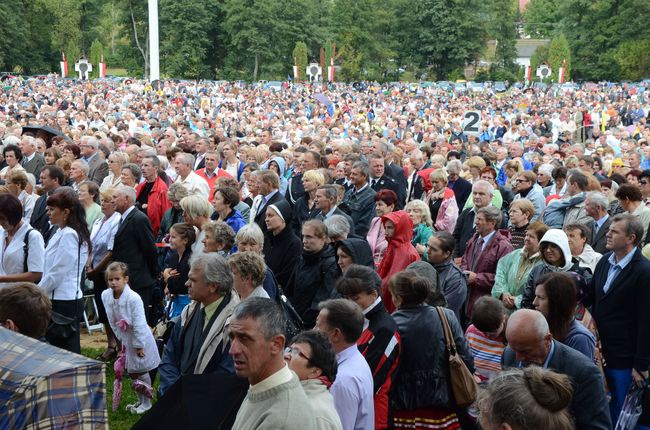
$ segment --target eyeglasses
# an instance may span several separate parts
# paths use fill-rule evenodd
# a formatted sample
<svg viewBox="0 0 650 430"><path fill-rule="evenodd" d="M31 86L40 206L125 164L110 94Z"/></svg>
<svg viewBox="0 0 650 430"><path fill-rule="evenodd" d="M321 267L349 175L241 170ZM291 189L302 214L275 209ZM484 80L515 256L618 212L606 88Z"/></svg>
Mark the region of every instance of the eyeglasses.
<svg viewBox="0 0 650 430"><path fill-rule="evenodd" d="M308 361L309 362L311 362L309 357L308 357L301 351L297 348L293 347L287 347L285 350L285 355L287 356L291 356L292 359L298 356Z"/></svg>
<svg viewBox="0 0 650 430"><path fill-rule="evenodd" d="M518 183L529 182L528 180L524 179L516 179L516 181L514 182Z"/></svg>
<svg viewBox="0 0 650 430"><path fill-rule="evenodd" d="M650 182L642 180L641 179L640 184L645 185L646 185Z"/></svg>

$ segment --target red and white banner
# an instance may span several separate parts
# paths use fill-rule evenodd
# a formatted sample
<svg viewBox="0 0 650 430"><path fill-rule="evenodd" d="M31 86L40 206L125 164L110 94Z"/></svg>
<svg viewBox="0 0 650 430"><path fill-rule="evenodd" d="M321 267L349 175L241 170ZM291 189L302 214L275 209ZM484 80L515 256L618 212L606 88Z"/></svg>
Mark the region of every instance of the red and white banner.
<svg viewBox="0 0 650 430"><path fill-rule="evenodd" d="M63 78L67 76L68 72L68 63L65 54L66 53L62 53L62 61L60 62L61 72L61 77Z"/></svg>
<svg viewBox="0 0 650 430"><path fill-rule="evenodd" d="M106 64L105 64L103 55L102 54L98 69L99 77L101 78L105 78L106 76Z"/></svg>
<svg viewBox="0 0 650 430"><path fill-rule="evenodd" d="M335 72L334 67L334 63L332 57L330 60L330 65L328 68L328 81L332 83L334 82L334 74Z"/></svg>
<svg viewBox="0 0 650 430"><path fill-rule="evenodd" d="M293 68L294 80L295 81L297 82L299 79L299 69L298 67L297 60L294 56L294 64Z"/></svg>
<svg viewBox="0 0 650 430"><path fill-rule="evenodd" d="M525 67L525 80L530 82L531 80L531 66L529 65Z"/></svg>

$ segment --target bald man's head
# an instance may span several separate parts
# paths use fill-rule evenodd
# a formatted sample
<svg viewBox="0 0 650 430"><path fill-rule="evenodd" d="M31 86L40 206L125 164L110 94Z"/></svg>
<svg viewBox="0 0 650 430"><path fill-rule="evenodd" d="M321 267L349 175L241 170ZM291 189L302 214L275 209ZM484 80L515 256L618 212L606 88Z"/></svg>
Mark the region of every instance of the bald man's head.
<svg viewBox="0 0 650 430"><path fill-rule="evenodd" d="M508 341L508 345L515 353L517 362L523 362L524 365L543 365L547 357L551 347L552 338L547 321L543 315L537 311L524 309L515 312L509 317L506 333L506 337Z"/></svg>

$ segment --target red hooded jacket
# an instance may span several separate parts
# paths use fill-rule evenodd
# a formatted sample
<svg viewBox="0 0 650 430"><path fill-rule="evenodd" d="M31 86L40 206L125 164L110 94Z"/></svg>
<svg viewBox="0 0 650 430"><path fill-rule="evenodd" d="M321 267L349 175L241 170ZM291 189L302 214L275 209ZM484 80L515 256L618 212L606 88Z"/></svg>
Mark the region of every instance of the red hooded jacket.
<svg viewBox="0 0 650 430"><path fill-rule="evenodd" d="M393 275L403 270L413 262L420 260L420 256L414 247L411 243L413 232L413 224L408 214L404 211L397 211L382 216L382 222L385 226L386 221L389 220L394 223L394 231L391 238L386 237L388 244L383 258L377 271L382 279L382 299L389 313L392 313L395 309L393 303L391 294L388 288L388 283Z"/></svg>

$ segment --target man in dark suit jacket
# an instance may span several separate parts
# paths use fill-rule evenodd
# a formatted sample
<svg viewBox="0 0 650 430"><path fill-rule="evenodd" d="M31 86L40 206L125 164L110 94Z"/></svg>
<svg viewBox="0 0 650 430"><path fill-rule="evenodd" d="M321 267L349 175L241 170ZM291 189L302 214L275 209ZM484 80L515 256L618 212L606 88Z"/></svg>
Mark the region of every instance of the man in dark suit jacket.
<svg viewBox="0 0 650 430"><path fill-rule="evenodd" d="M458 217L453 233L456 244L453 255L454 258L461 258L465 252L467 244L475 232L475 227L474 222L476 211L483 207L487 206L491 203L493 195L490 190L494 188L486 181L478 181L473 186L473 194L474 206L463 210ZM456 263L460 266L460 260Z"/></svg>
<svg viewBox="0 0 650 430"><path fill-rule="evenodd" d="M355 229L353 220L348 214L344 212L336 206L337 198L337 189L331 185L324 185L317 188L315 199L315 204L320 210L314 218L319 220L324 221L334 215L341 215L347 220L350 225L350 232L353 233Z"/></svg>
<svg viewBox="0 0 650 430"><path fill-rule="evenodd" d="M258 173L257 177L259 190L259 194L263 197L259 205L256 209L254 221L262 230L262 232L267 232L267 227L265 222L266 214L266 209L271 205L281 201L285 200L279 191L279 178L276 173L270 170L266 170Z"/></svg>
<svg viewBox="0 0 650 430"><path fill-rule="evenodd" d="M588 296L584 304L592 304L592 314L598 328L604 357L607 364L605 372L612 395L610 406L614 423L620 413L627 390L633 379L639 386L643 378L648 378L648 368L650 364L650 312L648 308L650 301L650 262L642 254L638 247L643 239L644 227L636 216L629 214L619 214L612 218L608 234L607 247L611 252L604 254L596 266L588 291Z"/></svg>
<svg viewBox="0 0 650 430"><path fill-rule="evenodd" d="M89 164L89 171L87 176L87 180L94 182L98 185L101 185L104 179L109 173L108 165L105 159L98 154L99 142L94 136L86 136L82 138L80 147L82 158Z"/></svg>
<svg viewBox="0 0 650 430"><path fill-rule="evenodd" d="M524 309L515 312L509 318L506 330L508 345L502 356L502 362L503 368L516 367L525 367L531 365L543 367L565 375L570 378L573 390L573 396L570 411L575 421L576 429L596 429L608 430L612 428L608 405L601 373L597 366L583 354L553 339L544 315L537 311Z"/></svg>
<svg viewBox="0 0 650 430"><path fill-rule="evenodd" d="M133 188L120 185L114 195L114 200L117 212L123 215L114 239L112 260L127 263L129 271L129 286L141 296L145 309L145 313L149 318L153 289L158 277L159 271L155 238L149 218L135 207L136 196Z"/></svg>
<svg viewBox="0 0 650 430"><path fill-rule="evenodd" d="M56 228L50 224L47 212L47 198L56 190L61 187L64 180L64 173L62 169L53 165L48 165L41 170L40 177L41 185L45 193L37 199L30 220L30 225L41 233L44 239L45 246L47 246L49 239L54 232Z"/></svg>
<svg viewBox="0 0 650 430"><path fill-rule="evenodd" d="M397 182L398 186L403 189L405 194L408 187L407 179L405 174L403 168L399 166L394 163L385 161L385 167L384 165L385 174L390 177ZM374 142L373 145L373 151L378 154L386 160L387 155L389 147L385 142Z"/></svg>
<svg viewBox="0 0 650 430"><path fill-rule="evenodd" d="M452 189L454 192L458 207L463 208L472 191L472 185L470 182L459 176L460 170L450 166L448 168L448 187Z"/></svg>
<svg viewBox="0 0 650 430"><path fill-rule="evenodd" d="M367 183L370 172L369 164L364 161L358 161L353 166L350 180L354 181L354 187L346 193L343 204L345 204L349 210L349 214L353 221L355 234L361 237L366 237L372 220L376 214L374 197L376 193Z"/></svg>
<svg viewBox="0 0 650 430"><path fill-rule="evenodd" d="M611 222L611 218L608 213L609 203L607 198L604 194L597 192L592 192L587 194L585 201L585 212L594 219L588 225L591 231L589 242L593 249L600 254L604 254L609 251L606 247L607 241L606 235L609 229Z"/></svg>
<svg viewBox="0 0 650 430"><path fill-rule="evenodd" d="M36 139L30 136L22 136L20 144L20 148L23 156L21 163L26 172L34 175L38 181L41 170L45 165L45 161L44 157L36 152Z"/></svg>
<svg viewBox="0 0 650 430"><path fill-rule="evenodd" d="M403 209L406 198L406 187L402 187L395 179L386 174L386 167L384 158L380 155L375 153L369 155L370 175L370 187L376 192L385 189L393 191L397 196L397 200L396 209L399 210Z"/></svg>
<svg viewBox="0 0 650 430"><path fill-rule="evenodd" d="M321 167L321 156L318 152L312 151L307 151L302 156L300 163L300 172L291 177L285 194L285 197L292 207L298 199L305 194L304 185L303 187L302 180L303 175L306 171L317 169Z"/></svg>

